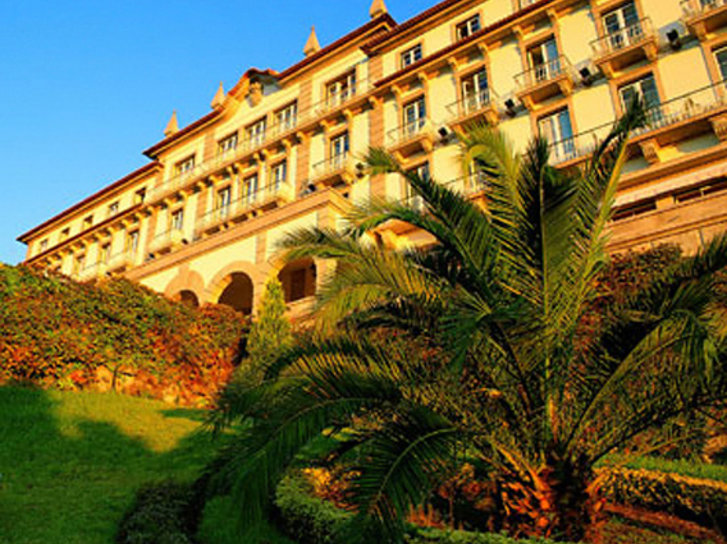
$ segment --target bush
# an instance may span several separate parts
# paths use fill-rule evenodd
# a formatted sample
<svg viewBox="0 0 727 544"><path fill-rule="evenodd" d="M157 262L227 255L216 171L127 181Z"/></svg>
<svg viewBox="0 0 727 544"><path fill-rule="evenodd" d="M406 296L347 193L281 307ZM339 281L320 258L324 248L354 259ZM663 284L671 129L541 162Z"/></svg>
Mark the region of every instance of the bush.
<svg viewBox="0 0 727 544"><path fill-rule="evenodd" d="M707 527L717 526L724 531L727 527L727 483L641 469L637 470L623 468L617 469L602 469L602 492L610 502L642 508L653 511L672 514L686 520L693 521Z"/></svg>
<svg viewBox="0 0 727 544"><path fill-rule="evenodd" d="M117 544L190 544L194 543L192 536L196 527L194 517L190 515L190 506L193 502L194 495L191 486L172 482L166 482L147 486L138 492L134 504L121 521L116 540Z"/></svg>
<svg viewBox="0 0 727 544"><path fill-rule="evenodd" d="M312 496L312 488L309 482L299 475L290 475L281 481L276 491L275 504L281 524L287 534L298 541L313 544L336 544L338 535L345 535L348 524L354 516L352 513L342 510L323 500ZM405 539L408 544L548 544L548 540L536 539L516 540L499 534L441 530L409 526Z"/></svg>
<svg viewBox="0 0 727 544"><path fill-rule="evenodd" d="M124 393L162 398L183 404L192 404L213 398L218 388L229 376L241 337L248 322L230 308L215 306L193 309L167 299L151 290L124 279L112 279L94 284L75 282L63 276L25 267L4 267L0 272L0 384L12 381L27 382L73 390L91 388L102 390L115 389Z"/></svg>

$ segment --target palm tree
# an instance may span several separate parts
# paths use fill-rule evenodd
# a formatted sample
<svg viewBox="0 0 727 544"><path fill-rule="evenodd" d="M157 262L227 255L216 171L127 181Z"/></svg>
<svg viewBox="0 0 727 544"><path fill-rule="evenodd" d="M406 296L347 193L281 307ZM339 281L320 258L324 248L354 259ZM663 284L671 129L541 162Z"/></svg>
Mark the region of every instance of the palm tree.
<svg viewBox="0 0 727 544"><path fill-rule="evenodd" d="M396 202L376 201L352 211L346 232L311 228L291 235L284 244L286 259L311 257L337 260L337 268L319 292L316 309L320 333L317 340L287 353L268 368L266 381L227 400L221 420L247 423L216 464L216 480L235 492L245 521L260 517L281 474L321 435L348 429L338 446L360 452L360 475L354 482L351 498L361 516L375 519L393 543L399 538L407 512L421 503L467 459L479 459L493 468L511 505L502 527L569 541L596 540L595 521L601 504L594 466L603 458L649 433L643 444L658 446L661 426L726 401L724 314L714 299L714 274L727 265L727 236L717 237L696 255L655 273L650 286L607 310L597 330L584 337L581 325L599 288L598 275L607 259L607 232L619 176L627 155L628 134L643 123L643 109L635 103L578 172L562 173L550 167L548 142L536 138L522 156L514 152L504 135L486 126L474 126L458 135L464 172L474 168L487 185L485 209L449 188L405 170L383 150L371 149L366 159L373 173L399 173L424 203L423 209ZM371 232L391 220L404 221L431 235L431 247L397 250L388 248ZM375 342L371 331L417 343L412 350L403 342Z"/></svg>

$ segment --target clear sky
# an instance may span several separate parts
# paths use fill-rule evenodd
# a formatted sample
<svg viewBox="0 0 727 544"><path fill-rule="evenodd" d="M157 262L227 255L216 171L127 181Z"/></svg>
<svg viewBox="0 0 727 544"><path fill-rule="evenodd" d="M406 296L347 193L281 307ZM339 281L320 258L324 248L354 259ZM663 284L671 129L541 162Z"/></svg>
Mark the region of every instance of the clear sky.
<svg viewBox="0 0 727 544"><path fill-rule="evenodd" d="M147 162L141 151L162 138L163 129L175 108L182 127L210 111L210 102L221 80L228 91L248 67L283 69L303 58L302 48L314 23L322 47L368 21L369 0L243 0L224 2L216 0L65 0L0 0L0 262L14 264L23 259L25 246L15 241L18 235ZM437 0L386 0L390 13L399 23L435 4Z"/></svg>

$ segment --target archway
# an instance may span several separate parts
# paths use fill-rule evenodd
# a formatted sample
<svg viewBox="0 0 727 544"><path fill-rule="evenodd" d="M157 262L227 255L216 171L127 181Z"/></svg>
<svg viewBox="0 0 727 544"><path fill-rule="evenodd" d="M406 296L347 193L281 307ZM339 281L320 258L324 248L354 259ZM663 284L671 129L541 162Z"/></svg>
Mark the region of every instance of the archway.
<svg viewBox="0 0 727 544"><path fill-rule="evenodd" d="M181 303L189 307L194 308L200 307L199 300L197 296L193 291L189 290L184 290L178 293L177 298Z"/></svg>
<svg viewBox="0 0 727 544"><path fill-rule="evenodd" d="M283 287L286 303L293 302L315 295L316 289L316 282L317 272L315 262L311 259L302 259L287 264L279 273L278 277Z"/></svg>
<svg viewBox="0 0 727 544"><path fill-rule="evenodd" d="M233 272L228 277L227 285L219 296L217 303L227 305L244 314L248 315L252 313L254 288L251 278L243 272Z"/></svg>

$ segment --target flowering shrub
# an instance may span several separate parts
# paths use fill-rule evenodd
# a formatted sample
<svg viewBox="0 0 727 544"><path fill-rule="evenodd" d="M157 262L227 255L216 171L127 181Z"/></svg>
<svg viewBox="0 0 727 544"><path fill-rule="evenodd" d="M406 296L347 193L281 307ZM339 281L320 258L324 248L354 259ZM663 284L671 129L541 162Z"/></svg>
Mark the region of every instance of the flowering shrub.
<svg viewBox="0 0 727 544"><path fill-rule="evenodd" d="M21 266L14 267L0 266L0 383L15 381L71 389L117 390L128 394L149 396L183 404L202 404L211 399L232 370L240 339L247 325L246 321L230 308L219 306L208 306L198 310L170 301L148 289L123 279L114 279L96 284L78 283L65 277Z"/></svg>

